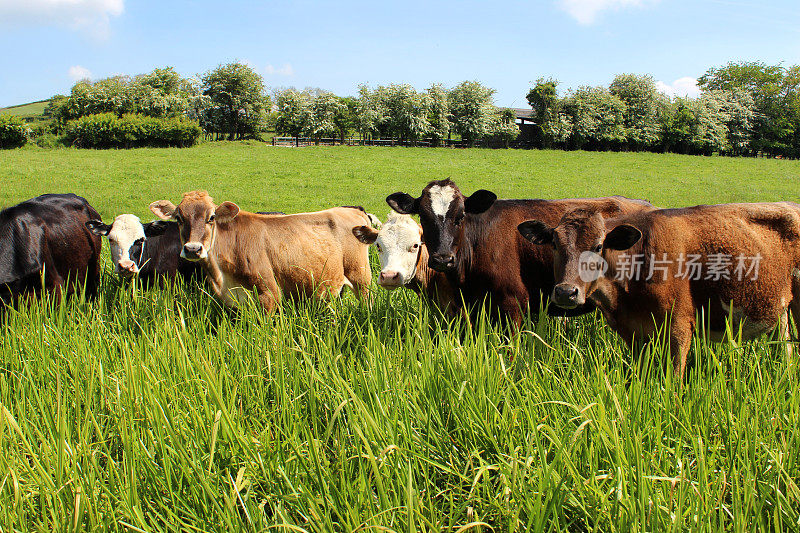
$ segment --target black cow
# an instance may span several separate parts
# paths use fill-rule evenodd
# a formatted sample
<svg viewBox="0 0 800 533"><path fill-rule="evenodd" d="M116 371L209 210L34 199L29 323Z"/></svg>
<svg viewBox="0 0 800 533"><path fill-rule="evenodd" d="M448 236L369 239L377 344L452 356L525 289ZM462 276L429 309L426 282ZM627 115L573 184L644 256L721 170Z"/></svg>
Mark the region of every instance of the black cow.
<svg viewBox="0 0 800 533"><path fill-rule="evenodd" d="M83 198L74 194L45 194L0 211L0 297L4 303L12 303L22 295L37 296L42 289L60 296L64 294L69 295L84 287L87 297L96 297L99 283L100 268L101 240L85 228L85 222L99 218L97 211Z"/></svg>

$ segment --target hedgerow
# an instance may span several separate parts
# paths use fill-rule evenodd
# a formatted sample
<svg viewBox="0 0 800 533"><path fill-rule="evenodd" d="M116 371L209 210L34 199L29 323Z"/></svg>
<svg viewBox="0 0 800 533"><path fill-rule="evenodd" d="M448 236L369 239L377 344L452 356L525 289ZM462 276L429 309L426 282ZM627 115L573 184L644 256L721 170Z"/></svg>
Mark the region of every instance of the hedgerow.
<svg viewBox="0 0 800 533"><path fill-rule="evenodd" d="M68 145L85 148L128 148L149 146L162 147L184 147L194 145L202 135L202 130L197 122L183 118L158 118L135 114L125 114L120 117L112 113L104 113L81 117L66 124L65 140Z"/></svg>

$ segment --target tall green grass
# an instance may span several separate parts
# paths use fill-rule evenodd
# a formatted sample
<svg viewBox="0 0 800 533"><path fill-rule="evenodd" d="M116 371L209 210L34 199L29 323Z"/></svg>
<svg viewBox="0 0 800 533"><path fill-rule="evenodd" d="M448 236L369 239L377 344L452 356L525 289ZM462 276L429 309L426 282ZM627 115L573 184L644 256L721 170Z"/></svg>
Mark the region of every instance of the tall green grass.
<svg viewBox="0 0 800 533"><path fill-rule="evenodd" d="M107 274L98 300L42 301L8 312L0 342L0 513L3 531L66 530L194 531L263 530L276 525L292 531L498 531L717 531L790 530L800 525L800 434L800 405L796 371L783 347L768 340L747 344L696 344L697 365L683 385L661 370L658 354L637 361L597 315L575 320L526 321L522 334L514 335L481 319L472 324L450 323L408 291L375 291L371 306L347 294L342 300L287 302L276 315L266 316L254 305L231 314L197 286L142 291Z"/></svg>
<svg viewBox="0 0 800 533"><path fill-rule="evenodd" d="M98 300L38 301L7 312L0 323L0 527L5 531L184 531L261 530L277 526L290 531L739 531L800 529L800 404L797 368L781 345L764 338L757 342L716 344L695 340L696 365L682 384L663 371L661 346L636 359L598 315L572 320L527 320L519 336L479 319L473 324L449 323L410 292L375 290L371 306L350 296L326 302L286 302L275 315L265 316L254 306L230 314L200 287L180 285L143 292L117 280L107 266ZM217 199L238 201L244 209L298 211L359 203L379 215L387 211L383 198L394 190L419 191L428 180L452 176L467 193L483 186L505 197L564 197L619 193L668 206L729 201L797 200L798 162L657 155L473 150L334 148L282 149L239 143L213 143L192 148L115 151L21 149L0 153L0 203L8 205L44 192L75 192L88 198L106 218L126 211L148 217L147 203L195 188L208 188Z"/></svg>

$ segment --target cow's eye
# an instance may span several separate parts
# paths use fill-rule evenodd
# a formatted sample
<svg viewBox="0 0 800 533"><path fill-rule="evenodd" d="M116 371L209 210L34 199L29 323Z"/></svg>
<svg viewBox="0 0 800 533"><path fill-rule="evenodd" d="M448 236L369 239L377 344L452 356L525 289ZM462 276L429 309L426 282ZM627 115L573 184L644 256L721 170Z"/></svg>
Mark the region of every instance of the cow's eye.
<svg viewBox="0 0 800 533"><path fill-rule="evenodd" d="M415 251L419 248L419 244L416 243L412 245L410 249L411 251Z"/></svg>
<svg viewBox="0 0 800 533"><path fill-rule="evenodd" d="M176 222L180 225L184 224L183 223L183 219L180 216L176 215L175 218Z"/></svg>
<svg viewBox="0 0 800 533"><path fill-rule="evenodd" d="M592 251L595 253L600 253L602 249L602 244L597 244L593 249Z"/></svg>
<svg viewBox="0 0 800 533"><path fill-rule="evenodd" d="M215 219L215 214L211 214L208 220L208 222L209 224L213 222Z"/></svg>
<svg viewBox="0 0 800 533"><path fill-rule="evenodd" d="M458 217L454 219L454 225L457 226L462 222L463 218L463 215L462 217Z"/></svg>

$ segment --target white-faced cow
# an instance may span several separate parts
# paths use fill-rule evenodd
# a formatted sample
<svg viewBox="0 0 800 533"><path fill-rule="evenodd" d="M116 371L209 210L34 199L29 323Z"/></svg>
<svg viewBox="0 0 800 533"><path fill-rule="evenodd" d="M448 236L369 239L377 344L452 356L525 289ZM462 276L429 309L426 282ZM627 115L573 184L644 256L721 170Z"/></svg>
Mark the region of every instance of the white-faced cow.
<svg viewBox="0 0 800 533"><path fill-rule="evenodd" d="M90 297L96 296L99 284L100 268L101 240L87 229L84 224L87 220L99 218L97 211L83 198L74 194L45 194L5 209L0 214L0 297L4 303L12 303L21 295L37 295L41 289L60 295L72 293L85 287L85 294Z"/></svg>
<svg viewBox="0 0 800 533"><path fill-rule="evenodd" d="M516 232L517 224L535 217L555 225L564 213L579 207L597 207L606 217L654 208L649 202L618 197L556 200L499 200L491 191L479 190L468 197L464 196L453 181L448 179L429 183L417 199L401 191L388 196L387 203L398 213L419 215L425 242L430 254L428 265L435 270L445 272L452 287L460 292L457 299L473 309L488 299L492 316L510 319L517 327L528 308L537 311L553 288L553 253L549 248L533 246ZM578 315L593 308L589 305L567 311L558 309L551 305L547 311L557 315Z"/></svg>
<svg viewBox="0 0 800 533"><path fill-rule="evenodd" d="M520 225L519 232L528 239L555 253L554 269L556 280L552 295L553 301L563 308L577 307L591 300L601 309L610 326L630 344L651 340L663 325L667 326L675 374L683 375L698 315L714 340L724 339L727 326L747 340L770 330L782 321L782 336L789 336L786 310L790 308L796 322L800 317L800 205L787 203L731 204L658 210L605 219L593 210L584 209L565 214L557 224L530 220Z"/></svg>
<svg viewBox="0 0 800 533"><path fill-rule="evenodd" d="M178 225L172 221L157 221L142 223L137 216L130 214L120 214L110 225L98 220L92 220L85 223L94 234L108 237L112 261L116 273L125 279L137 276L146 287L160 279L174 279L177 274L186 279L202 280L202 269L199 264L180 258L181 244Z"/></svg>
<svg viewBox="0 0 800 533"><path fill-rule="evenodd" d="M362 242L369 245L374 244L378 252L381 270L377 283L382 287L391 290L401 287L406 287L417 293L423 293L439 306L441 310L453 315L456 310L456 302L445 274L435 271L428 266L428 253L426 245L422 241L422 227L409 216L390 211L386 222L377 230L368 225L357 226L351 231Z"/></svg>
<svg viewBox="0 0 800 533"><path fill-rule="evenodd" d="M150 209L162 219L175 219L179 225L182 245L181 257L201 264L214 291L228 306L236 307L255 292L266 311L272 311L283 296L323 297L340 293L343 287L348 286L360 297L366 296L371 279L367 247L353 238L352 228L370 223L370 217L361 209L340 207L317 212L288 215L261 215L243 211L233 202L223 202L218 207L204 190L185 193L177 206L166 200L152 202Z"/></svg>

